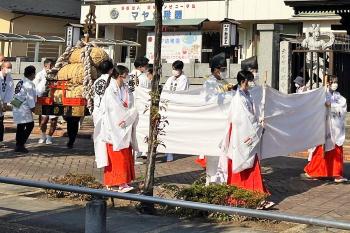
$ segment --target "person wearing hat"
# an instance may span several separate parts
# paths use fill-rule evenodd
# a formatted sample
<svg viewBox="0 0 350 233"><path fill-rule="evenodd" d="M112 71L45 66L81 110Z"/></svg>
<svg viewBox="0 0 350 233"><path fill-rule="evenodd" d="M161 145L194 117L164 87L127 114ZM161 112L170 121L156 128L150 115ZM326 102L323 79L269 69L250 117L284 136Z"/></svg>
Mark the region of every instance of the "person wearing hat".
<svg viewBox="0 0 350 233"><path fill-rule="evenodd" d="M297 76L294 80L293 82L295 83L296 91L296 93L302 93L306 91L307 91L307 87L304 84L304 78L300 76Z"/></svg>
<svg viewBox="0 0 350 233"><path fill-rule="evenodd" d="M204 82L203 86L204 92L206 95L206 99L209 99L217 94L219 94L232 90L233 85L228 83L226 79L228 78L227 65L224 52L219 54L213 57L210 66L211 70L211 74L208 79Z"/></svg>
<svg viewBox="0 0 350 233"><path fill-rule="evenodd" d="M224 53L220 53L212 58L210 65L211 70L211 74L208 79L204 82L203 87L203 92L205 96L206 100L208 100L218 95L218 94L222 94L233 89L233 85L228 83L226 79L228 78L227 65ZM201 166L206 168L206 184L223 182L216 177L219 160L219 157L213 156L206 156L200 155L195 162Z"/></svg>

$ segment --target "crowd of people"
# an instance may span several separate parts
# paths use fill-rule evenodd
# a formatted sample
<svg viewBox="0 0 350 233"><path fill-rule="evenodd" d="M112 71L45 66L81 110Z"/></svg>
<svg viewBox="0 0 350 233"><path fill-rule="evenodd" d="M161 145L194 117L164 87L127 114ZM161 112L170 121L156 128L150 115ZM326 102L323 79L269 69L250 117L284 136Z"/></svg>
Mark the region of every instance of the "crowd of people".
<svg viewBox="0 0 350 233"><path fill-rule="evenodd" d="M0 148L9 148L4 142L4 113L7 111L12 111L13 120L16 125L16 145L14 151L17 153L29 153L25 145L28 139L31 134L35 124L33 114L35 109L37 98L45 95L47 91L46 84L46 73L54 66L54 61L50 59L45 59L43 69L38 72L34 66L27 66L24 70L23 77L15 84L15 83L11 75L12 71L12 65L10 61L6 61L3 55L0 55L0 82L1 86L0 97ZM40 115L38 123L41 131L41 136L38 142L40 144L44 143L48 145L53 144L53 135L56 129L58 121L58 116L52 115ZM67 131L69 140L66 146L72 149L77 135L80 123L81 117L63 117L67 122ZM46 129L49 122L50 124L49 130Z"/></svg>
<svg viewBox="0 0 350 233"><path fill-rule="evenodd" d="M153 68L147 58L141 57L135 60L134 65L135 69L130 72L127 67L120 65L114 65L112 61L108 60L101 63L99 69L102 75L94 82L94 110L92 114L94 125L94 145L97 168L104 168L104 185L110 190L121 192L130 192L133 188L130 184L135 178L135 172L134 167L136 159L147 158L147 152L139 150L136 141L136 126L139 119L135 104L134 94L135 86L150 89L153 76ZM12 64L7 61L1 61L0 82L1 86L0 99L0 147L6 147L3 142L4 126L4 112L12 109L14 122L17 126L15 152L28 153L25 144L34 126L33 114L37 96L42 96L46 90L46 83L45 74L53 65L53 60L45 59L43 70L37 73L34 66L29 66L24 69L24 77L15 85L11 76ZM310 155L309 162L305 168L305 176L309 178L319 178L324 177L333 178L335 182L343 182L348 180L343 177L343 144L345 140L345 124L346 100L337 92L338 82L336 76L329 77L325 103L328 110L331 123L331 134L336 140L335 147L324 154L324 149L322 145L310 149ZM256 67L252 67L239 71L237 75L237 84L233 85L227 82L227 66L224 54L219 54L213 58L210 65L211 74L202 85L206 98L222 93L234 90L238 96L247 114L247 120L259 129L264 127L264 119L258 119L255 105L250 92L258 76ZM253 155L248 158L243 167L236 170L235 161L230 159L226 160L227 168L227 173L223 182L227 184L258 192L269 193L262 178L259 151L252 151ZM172 74L166 81L162 89L171 93L190 90L189 80L183 71L184 65L183 61L178 60L172 63ZM57 116L47 116L43 115L38 119L41 131L40 143L52 144L54 134L57 124ZM207 176L207 184L218 182L214 178L217 173L220 157L200 155L197 161L206 168ZM69 140L66 147L72 148L79 128L80 117L66 117ZM298 93L306 92L305 82L302 77L297 77L294 81ZM232 127L237 122L231 122L227 127L228 143L231 139ZM249 145L254 145L256 138L248 136L242 143ZM166 162L171 162L175 156L169 152L166 156ZM50 121L50 126L47 133L47 125Z"/></svg>

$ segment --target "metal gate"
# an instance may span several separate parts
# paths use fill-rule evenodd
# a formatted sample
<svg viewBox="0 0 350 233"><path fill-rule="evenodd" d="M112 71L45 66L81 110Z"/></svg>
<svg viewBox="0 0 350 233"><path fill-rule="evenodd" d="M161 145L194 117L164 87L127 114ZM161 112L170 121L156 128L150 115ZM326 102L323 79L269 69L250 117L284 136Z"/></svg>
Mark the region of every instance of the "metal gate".
<svg viewBox="0 0 350 233"><path fill-rule="evenodd" d="M326 50L306 50L301 47L301 43L296 43L292 44L291 80L290 86L292 94L296 92L296 88L293 81L298 76L304 77L304 84L308 86L310 90L322 86L325 82L325 75L337 75L339 84L338 91L346 98L349 104L350 98L350 40L349 36L337 36L334 45L330 48ZM350 103L348 106L348 112L350 109Z"/></svg>

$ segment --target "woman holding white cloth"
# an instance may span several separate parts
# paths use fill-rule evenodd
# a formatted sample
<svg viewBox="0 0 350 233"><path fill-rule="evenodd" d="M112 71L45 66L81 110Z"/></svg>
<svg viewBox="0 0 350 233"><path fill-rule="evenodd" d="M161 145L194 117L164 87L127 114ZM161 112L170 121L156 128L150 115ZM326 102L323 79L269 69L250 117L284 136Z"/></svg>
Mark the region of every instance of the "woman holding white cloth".
<svg viewBox="0 0 350 233"><path fill-rule="evenodd" d="M138 118L138 114L135 108L130 108L128 84L128 68L119 65L114 69L113 73L107 82L107 87L101 102L101 111L102 117L101 124L96 125L98 134L94 137L101 137L106 144L107 154L96 153L96 161L99 167L104 167L104 184L108 189L120 192L127 192L133 189L129 184L135 177L133 156L132 155L132 149L137 150L135 127Z"/></svg>

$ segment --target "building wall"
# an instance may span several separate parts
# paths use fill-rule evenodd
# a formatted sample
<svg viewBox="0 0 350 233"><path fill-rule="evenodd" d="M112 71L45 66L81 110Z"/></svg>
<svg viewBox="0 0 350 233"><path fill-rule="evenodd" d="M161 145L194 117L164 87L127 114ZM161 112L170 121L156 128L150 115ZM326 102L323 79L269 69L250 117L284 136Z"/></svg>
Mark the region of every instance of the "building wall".
<svg viewBox="0 0 350 233"><path fill-rule="evenodd" d="M66 19L54 18L50 17L34 16L27 15L23 17L18 19L13 22L14 26L13 27L13 33L22 34L34 34L46 36L49 35L54 35L58 36L65 37L65 25L68 23L78 23L78 21ZM13 43L11 57L19 56L23 56L32 55L32 50L33 45L29 45L26 43ZM53 54L52 49L52 45L46 45L47 47L46 51L51 50L50 54ZM45 45L41 45L41 49L40 52L44 52ZM57 52L59 47L56 45L54 46L57 47ZM29 47L29 55L28 53L28 45Z"/></svg>
<svg viewBox="0 0 350 233"><path fill-rule="evenodd" d="M283 0L229 0L229 18L231 18L242 21L251 20L288 20L293 14L293 9L285 5ZM153 20L154 4L152 3L146 3L144 4L122 4L100 5L96 6L96 19L97 23L140 23L146 20ZM221 21L225 16L225 1L206 1L180 2L172 1L174 2L165 3L163 7L163 16L166 11L171 19L175 19L175 10L181 10L182 19L207 18L211 21ZM90 6L82 6L81 15L81 22L83 22L85 16L88 12ZM112 18L110 13L113 9L116 17Z"/></svg>
<svg viewBox="0 0 350 233"><path fill-rule="evenodd" d="M10 21L14 16L14 14L10 13L9 13L5 11L0 10L0 32L7 33L11 32L10 31ZM0 42L0 52L4 54L4 56L8 56L8 49L9 43Z"/></svg>

